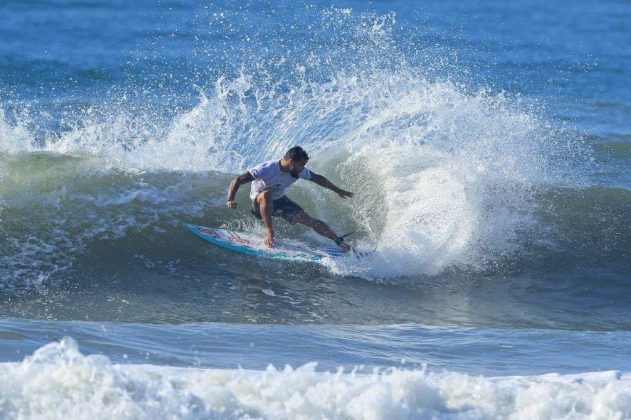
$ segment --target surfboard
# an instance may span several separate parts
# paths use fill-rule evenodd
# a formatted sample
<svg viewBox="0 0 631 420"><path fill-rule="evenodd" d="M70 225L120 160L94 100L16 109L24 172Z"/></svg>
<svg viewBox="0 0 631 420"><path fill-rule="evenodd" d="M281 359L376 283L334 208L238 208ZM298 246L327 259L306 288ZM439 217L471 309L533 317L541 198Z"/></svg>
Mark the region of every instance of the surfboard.
<svg viewBox="0 0 631 420"><path fill-rule="evenodd" d="M264 245L262 237L252 234L211 227L200 226L191 224L187 224L188 229L201 238L213 244L239 253L263 258L280 260L293 261L313 262L320 263L326 258L338 258L349 255L336 246L326 247L321 249L298 242L287 239L279 239L274 241L274 247L270 248Z"/></svg>

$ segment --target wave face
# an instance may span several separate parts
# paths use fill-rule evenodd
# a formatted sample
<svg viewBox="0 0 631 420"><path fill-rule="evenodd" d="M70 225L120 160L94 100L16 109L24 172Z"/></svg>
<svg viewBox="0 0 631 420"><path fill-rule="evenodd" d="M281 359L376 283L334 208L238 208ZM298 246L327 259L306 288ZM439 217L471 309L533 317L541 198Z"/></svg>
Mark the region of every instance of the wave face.
<svg viewBox="0 0 631 420"><path fill-rule="evenodd" d="M362 231L361 241L378 250L370 261L354 267L344 263L333 268L334 272L372 277L389 277L439 273L449 267L482 268L516 252L524 235L535 225L536 193L561 177L554 154L564 155L554 148L564 141L562 134L555 138L545 124L507 99L482 92L469 94L449 82L429 82L421 78L393 76L384 81L383 73L363 81L344 79L267 100L255 101L237 121L217 123L216 132L207 126L220 107L229 107L220 96L204 100L192 110L178 116L163 138L153 138L133 147L119 143L129 137L109 122L72 131L40 148L23 153L5 155L2 165L8 181L4 192L6 212L23 206L72 215L73 222L59 216L62 225L87 224L91 217L83 212L95 207L115 209L119 215L107 214L96 230L112 225L113 237L134 223L143 203L156 206L167 200L177 206L191 183L192 173L216 172L215 177L205 176L215 200L222 198L230 175L260 161L283 155L285 149L299 142L314 156L312 168L357 193L357 199L342 203L308 185L301 189L313 214L328 220L339 220L338 229ZM232 134L231 126L243 126L259 107L270 111L255 125L267 125L272 115L277 121L268 133L251 133L247 142ZM181 221L200 212L202 197L198 193L194 207L179 205ZM142 178L153 177L159 184L177 177L176 184L162 187L143 183ZM79 236L91 237L95 234L85 231Z"/></svg>
<svg viewBox="0 0 631 420"><path fill-rule="evenodd" d="M79 222L78 242L95 237L99 230L109 229L113 238L132 228L147 226L150 221L135 223L142 202L149 206L165 199L175 204L189 185L191 174L217 173L205 179L213 186L212 198L219 200L229 176L263 160L277 158L290 146L301 143L313 157L311 167L357 193L357 199L343 203L309 186L303 188L307 206L316 216L335 221L337 230L360 230L359 244L376 249L373 259L354 265L344 262L331 267L333 273L371 278L434 275L453 268L484 270L519 252L527 236L541 234L536 218L537 195L553 184L578 189L582 184L590 150L566 129L553 127L534 103L457 81L439 65L418 68L420 63L437 61L422 51L411 57L404 55L393 34L395 16L353 15L348 11L332 9L320 15L318 24L308 35L316 50L300 51L294 43L286 45L293 54L269 57L260 56L255 45L247 48L238 74L220 74L209 87L200 87L197 102L193 107L167 110L129 100L131 86L112 91L107 102L65 112L57 129L38 126L38 119L16 114L1 120L4 179L10 179L3 194L5 212L20 208L31 195L33 207L55 207L72 216L53 228L62 231ZM8 232L18 252L43 254L28 248L52 246L57 256L69 240L68 234L46 234L19 238ZM171 188L177 195L137 180L125 185L125 175L140 181L139 171L157 179L179 178ZM181 204L180 222L195 214L210 222L214 208L200 214L201 197L196 197L193 207ZM117 207L116 214L105 215L94 227L85 211L92 207ZM34 283L64 263L48 262L46 268L24 280ZM334 45L317 34L324 29L342 39ZM34 182L22 184L9 182L32 176ZM23 165L32 159L42 164ZM65 188L65 196L53 197ZM80 179L91 179L82 186Z"/></svg>

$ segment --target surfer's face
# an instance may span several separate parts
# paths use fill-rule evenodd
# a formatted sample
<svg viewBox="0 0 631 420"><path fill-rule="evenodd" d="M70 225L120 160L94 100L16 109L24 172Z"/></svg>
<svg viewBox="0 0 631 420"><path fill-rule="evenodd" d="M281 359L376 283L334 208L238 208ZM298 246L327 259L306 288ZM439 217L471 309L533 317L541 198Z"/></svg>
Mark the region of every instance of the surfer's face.
<svg viewBox="0 0 631 420"><path fill-rule="evenodd" d="M290 171L293 177L298 177L298 173L299 175L305 167L307 163L307 160L302 160L298 162L292 161Z"/></svg>

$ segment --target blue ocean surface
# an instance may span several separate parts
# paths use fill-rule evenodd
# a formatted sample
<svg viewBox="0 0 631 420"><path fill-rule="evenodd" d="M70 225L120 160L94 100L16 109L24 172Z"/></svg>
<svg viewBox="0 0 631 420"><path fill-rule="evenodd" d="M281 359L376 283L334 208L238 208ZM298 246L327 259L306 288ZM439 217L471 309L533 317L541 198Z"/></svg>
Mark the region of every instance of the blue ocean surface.
<svg viewBox="0 0 631 420"><path fill-rule="evenodd" d="M0 395L0 418L412 418L631 418L631 24L631 2L610 0L561 3L537 0L504 2L406 1L245 1L31 1L0 3ZM187 223L264 235L264 227L249 212L248 185L238 190L236 211L225 206L230 179L263 161L281 158L295 144L310 154L309 168L356 195L347 200L304 180L287 190L290 198L340 233L356 231L349 241L369 257L332 259L321 264L258 259L213 246L187 231ZM323 248L331 243L303 227L274 219L276 235Z"/></svg>

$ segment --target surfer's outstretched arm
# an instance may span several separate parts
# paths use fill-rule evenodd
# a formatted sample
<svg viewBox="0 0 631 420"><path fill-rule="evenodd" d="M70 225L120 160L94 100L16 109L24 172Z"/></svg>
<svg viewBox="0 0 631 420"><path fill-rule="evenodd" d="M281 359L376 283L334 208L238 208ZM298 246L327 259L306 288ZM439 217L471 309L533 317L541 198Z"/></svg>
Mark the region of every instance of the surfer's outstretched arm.
<svg viewBox="0 0 631 420"><path fill-rule="evenodd" d="M237 206L235 199L236 192L237 192L240 185L248 183L254 180L253 176L249 172L245 172L239 176L232 179L228 189L228 193L227 206L230 208L236 208Z"/></svg>
<svg viewBox="0 0 631 420"><path fill-rule="evenodd" d="M321 175L311 172L311 176L310 180L319 185L323 187L331 190L338 194L342 198L353 197L354 193L342 189L338 187L328 180L328 179Z"/></svg>

